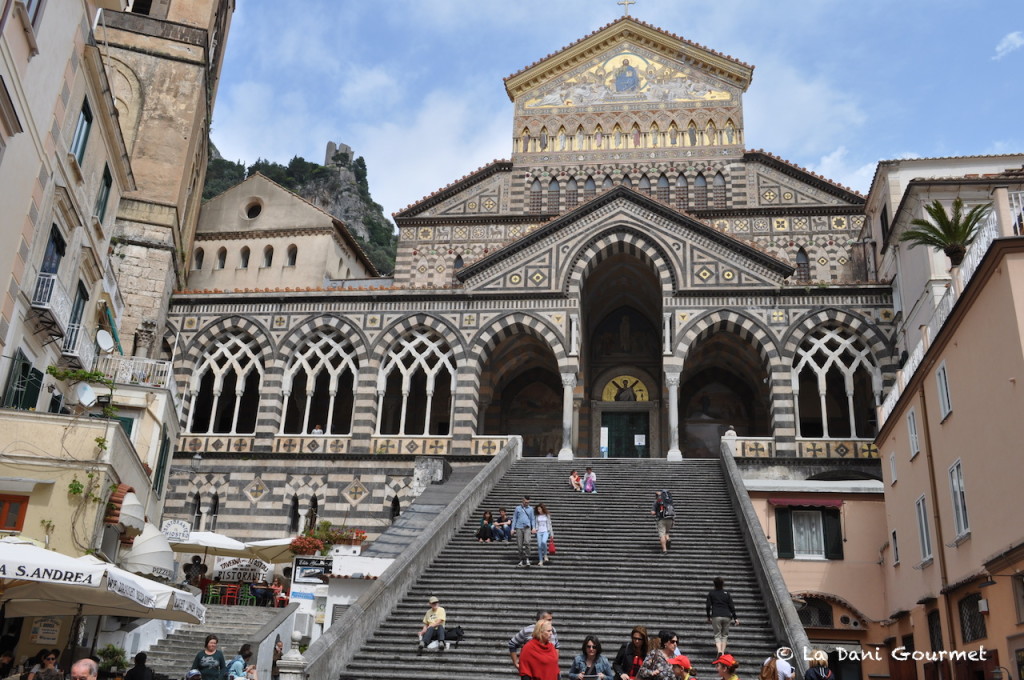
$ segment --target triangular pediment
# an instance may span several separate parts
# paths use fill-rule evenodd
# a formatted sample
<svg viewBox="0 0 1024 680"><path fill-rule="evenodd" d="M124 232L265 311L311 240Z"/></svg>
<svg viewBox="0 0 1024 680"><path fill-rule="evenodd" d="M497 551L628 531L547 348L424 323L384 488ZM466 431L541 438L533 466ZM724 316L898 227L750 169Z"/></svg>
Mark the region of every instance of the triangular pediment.
<svg viewBox="0 0 1024 680"><path fill-rule="evenodd" d="M777 288L793 273L792 267L743 241L627 188L620 186L539 228L515 242L464 268L457 276L467 288L476 291L508 294L525 293L560 293L583 261L604 249L616 249L628 242L629 249L658 264L660 275L672 278L663 282L671 290Z"/></svg>
<svg viewBox="0 0 1024 680"><path fill-rule="evenodd" d="M547 91L553 89L556 82L564 82L566 87L576 87L572 94L577 99L602 93L621 94L640 91L648 97L677 99L682 97L723 96L724 92L742 93L749 85L753 70L752 66L630 17L624 17L505 79L506 89L511 100L522 102L524 97L544 92L554 102L554 95ZM619 72L623 60L631 56L638 61L629 63L637 72Z"/></svg>
<svg viewBox="0 0 1024 680"><path fill-rule="evenodd" d="M429 217L492 216L507 211L510 187L511 165L508 161L494 161L414 203L393 215L396 220L411 218Z"/></svg>

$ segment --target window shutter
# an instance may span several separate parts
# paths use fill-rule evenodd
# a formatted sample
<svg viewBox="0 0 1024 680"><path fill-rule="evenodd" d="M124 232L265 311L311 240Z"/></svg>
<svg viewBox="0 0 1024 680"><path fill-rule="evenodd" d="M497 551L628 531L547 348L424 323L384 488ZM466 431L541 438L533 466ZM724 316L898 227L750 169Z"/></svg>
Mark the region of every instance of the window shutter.
<svg viewBox="0 0 1024 680"><path fill-rule="evenodd" d="M794 551L791 512L789 508L776 508L776 528L777 550L779 558L794 558Z"/></svg>
<svg viewBox="0 0 1024 680"><path fill-rule="evenodd" d="M32 367L29 371L24 391L21 402L20 408L25 409L32 409L36 408L43 379L43 373Z"/></svg>
<svg viewBox="0 0 1024 680"><path fill-rule="evenodd" d="M825 558L830 559L839 560L844 559L843 546L843 541L839 510L835 509L827 509L822 511L825 546Z"/></svg>

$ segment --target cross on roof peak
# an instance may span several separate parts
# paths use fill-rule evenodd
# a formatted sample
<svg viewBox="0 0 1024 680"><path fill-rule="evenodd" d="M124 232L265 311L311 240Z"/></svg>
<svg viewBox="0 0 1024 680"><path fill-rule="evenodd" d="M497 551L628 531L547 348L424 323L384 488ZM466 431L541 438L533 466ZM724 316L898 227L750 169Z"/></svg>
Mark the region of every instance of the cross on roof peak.
<svg viewBox="0 0 1024 680"><path fill-rule="evenodd" d="M624 16L629 16L629 8L631 4L636 4L637 0L620 0L616 3L624 7Z"/></svg>

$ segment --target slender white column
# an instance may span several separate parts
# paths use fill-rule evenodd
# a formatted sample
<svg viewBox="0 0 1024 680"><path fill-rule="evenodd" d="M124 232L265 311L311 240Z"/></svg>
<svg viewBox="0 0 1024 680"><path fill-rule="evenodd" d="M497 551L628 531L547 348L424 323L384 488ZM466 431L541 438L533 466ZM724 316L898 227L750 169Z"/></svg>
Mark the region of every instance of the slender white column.
<svg viewBox="0 0 1024 680"><path fill-rule="evenodd" d="M669 449L666 456L668 460L678 461L682 459L682 455L679 445L679 429L678 398L680 379L680 372L666 372L666 384L668 388L669 401L668 408L669 432Z"/></svg>
<svg viewBox="0 0 1024 680"><path fill-rule="evenodd" d="M571 439L572 435L573 397L573 391L576 384L576 377L575 373L562 373L561 378L563 389L562 437L562 447L557 455L560 460L572 460L574 456Z"/></svg>

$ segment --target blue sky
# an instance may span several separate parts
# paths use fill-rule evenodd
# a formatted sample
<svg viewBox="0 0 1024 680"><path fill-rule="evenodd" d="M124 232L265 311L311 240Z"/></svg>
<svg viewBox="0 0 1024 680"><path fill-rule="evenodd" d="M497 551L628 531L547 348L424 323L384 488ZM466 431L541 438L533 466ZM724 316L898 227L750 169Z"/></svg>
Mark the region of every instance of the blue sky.
<svg viewBox="0 0 1024 680"><path fill-rule="evenodd" d="M328 140L345 142L367 161L371 193L388 215L496 158L510 158L512 109L502 79L621 16L623 7L605 0L239 0L228 38L227 56L214 113L212 138L225 158L250 163L259 157L286 163L295 154L321 163ZM747 147L766 150L865 193L878 160L882 159L1024 152L1024 3L1020 0L804 0L640 0L630 11L637 18L755 66L753 81L744 98Z"/></svg>

